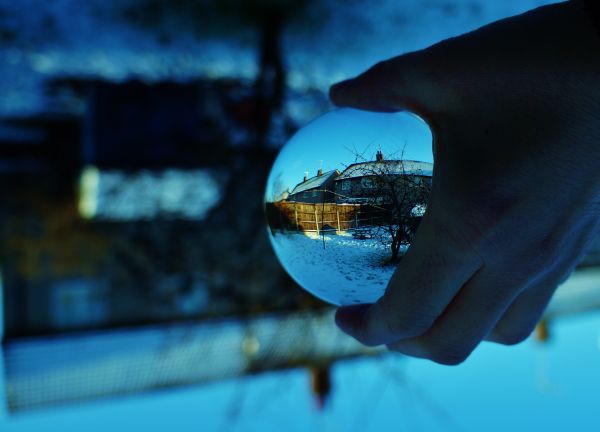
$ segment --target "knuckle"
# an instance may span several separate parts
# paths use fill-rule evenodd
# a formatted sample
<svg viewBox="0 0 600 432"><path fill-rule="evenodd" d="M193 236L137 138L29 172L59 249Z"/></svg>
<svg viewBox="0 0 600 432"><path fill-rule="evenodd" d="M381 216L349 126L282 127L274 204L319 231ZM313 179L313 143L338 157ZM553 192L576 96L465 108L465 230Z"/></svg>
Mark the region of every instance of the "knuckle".
<svg viewBox="0 0 600 432"><path fill-rule="evenodd" d="M401 335L405 334L408 329L406 323L399 319L397 315L387 313L382 316L382 323L385 327L386 331L390 334L396 334Z"/></svg>
<svg viewBox="0 0 600 432"><path fill-rule="evenodd" d="M513 253L500 263L512 267L515 274L526 280L534 279L549 272L568 261L572 250L572 235L563 227L545 227L537 228L526 224L516 228L511 232L505 232L505 241L513 244Z"/></svg>
<svg viewBox="0 0 600 432"><path fill-rule="evenodd" d="M451 214L447 213L433 218L431 224L431 230L432 236L437 242L437 251L436 260L445 259L446 262L431 263L431 264L444 266L455 265L457 259L461 262L466 259L479 261L481 241L482 236L473 229L473 225L460 222L460 218L455 214Z"/></svg>
<svg viewBox="0 0 600 432"><path fill-rule="evenodd" d="M384 306L383 313L381 317L382 322L389 334L400 336L404 338L420 336L426 332L432 325L435 319L425 314L416 312L404 313L395 310L389 306Z"/></svg>

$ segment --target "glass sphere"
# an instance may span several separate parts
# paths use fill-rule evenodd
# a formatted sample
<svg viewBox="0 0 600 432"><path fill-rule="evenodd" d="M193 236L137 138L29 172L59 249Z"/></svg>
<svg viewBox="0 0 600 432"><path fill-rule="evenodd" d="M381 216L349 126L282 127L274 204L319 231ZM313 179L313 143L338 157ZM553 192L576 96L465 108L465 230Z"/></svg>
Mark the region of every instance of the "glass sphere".
<svg viewBox="0 0 600 432"><path fill-rule="evenodd" d="M377 113L344 108L325 114L297 132L282 149L272 166L265 193L265 206L271 243L282 265L295 281L312 294L333 305L348 305L375 302L383 293L398 263L408 248L428 202L433 172L432 135L427 124L413 113Z"/></svg>

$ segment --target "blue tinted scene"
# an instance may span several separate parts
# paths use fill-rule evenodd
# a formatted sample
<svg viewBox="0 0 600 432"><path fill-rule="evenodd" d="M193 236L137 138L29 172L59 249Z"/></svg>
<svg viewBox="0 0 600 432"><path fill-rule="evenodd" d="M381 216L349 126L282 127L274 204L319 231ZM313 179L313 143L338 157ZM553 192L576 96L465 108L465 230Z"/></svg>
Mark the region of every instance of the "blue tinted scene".
<svg viewBox="0 0 600 432"><path fill-rule="evenodd" d="M0 1L0 432L90 431L434 431L598 431L597 395L600 384L600 240L595 240L574 272L558 289L532 335L515 347L483 342L464 363L452 367L387 351L383 346L368 347L343 333L334 322L335 307L304 289L288 273L271 245L265 207L321 171L342 173L352 162L394 158L414 136L407 125L400 140L387 118L361 113L377 124L361 139L361 119L340 133L350 152L342 157L325 144L313 150L283 146L302 128L335 108L327 96L330 85L359 74L381 60L421 49L492 22L554 2L538 0L343 1L339 0L204 0L92 0ZM289 161L278 186L268 179L278 155ZM431 145L423 145L405 158L432 164ZM369 133L386 131L386 141L373 141ZM416 132L428 133L427 126L419 120Z"/></svg>
<svg viewBox="0 0 600 432"><path fill-rule="evenodd" d="M371 304L381 297L401 256L407 251L429 201L433 170L432 136L429 125L410 112L382 113L343 108L321 116L297 132L280 151L269 174L265 194L265 207L271 243L280 263L298 284L324 301L337 305ZM313 166L315 157L319 157L319 168L311 175L308 167L301 176L302 167Z"/></svg>

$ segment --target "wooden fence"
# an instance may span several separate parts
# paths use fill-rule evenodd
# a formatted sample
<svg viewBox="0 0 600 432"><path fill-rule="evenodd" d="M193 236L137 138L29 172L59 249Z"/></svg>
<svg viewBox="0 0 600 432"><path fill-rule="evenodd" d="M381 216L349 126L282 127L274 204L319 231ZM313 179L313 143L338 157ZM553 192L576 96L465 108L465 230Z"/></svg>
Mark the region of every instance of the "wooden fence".
<svg viewBox="0 0 600 432"><path fill-rule="evenodd" d="M357 204L313 203L306 203L281 201L274 203L267 203L267 219L272 230L283 230L321 233L322 232L342 232L372 225L382 218L381 210L374 209L372 206Z"/></svg>

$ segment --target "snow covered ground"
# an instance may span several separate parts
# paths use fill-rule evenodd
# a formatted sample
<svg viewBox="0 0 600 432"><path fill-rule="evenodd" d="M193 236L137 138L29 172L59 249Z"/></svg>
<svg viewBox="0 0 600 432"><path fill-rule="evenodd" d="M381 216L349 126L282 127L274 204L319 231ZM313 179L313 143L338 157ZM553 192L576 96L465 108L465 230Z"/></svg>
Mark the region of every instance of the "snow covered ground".
<svg viewBox="0 0 600 432"><path fill-rule="evenodd" d="M382 295L396 266L386 263L390 256L389 248L383 245L377 239L354 239L350 233L318 235L311 233L282 233L278 232L270 236L275 251L287 272L303 287L321 299L337 305L347 305L374 302Z"/></svg>

